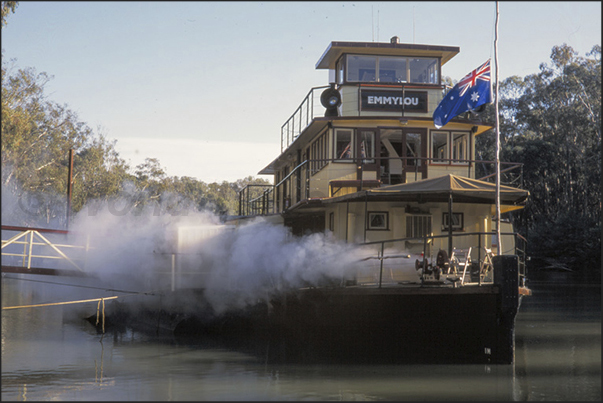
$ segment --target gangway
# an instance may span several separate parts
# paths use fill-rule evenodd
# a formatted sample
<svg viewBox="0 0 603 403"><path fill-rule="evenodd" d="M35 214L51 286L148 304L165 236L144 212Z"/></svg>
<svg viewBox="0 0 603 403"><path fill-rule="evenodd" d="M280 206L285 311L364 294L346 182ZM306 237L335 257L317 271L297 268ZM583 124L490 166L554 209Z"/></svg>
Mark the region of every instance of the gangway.
<svg viewBox="0 0 603 403"><path fill-rule="evenodd" d="M2 251L1 255L2 259L1 269L2 273L16 273L71 276L88 276L85 270L85 256L89 249L88 237L85 237L85 243L81 245L68 242L67 236L74 233L66 230L62 230L28 227L2 225Z"/></svg>

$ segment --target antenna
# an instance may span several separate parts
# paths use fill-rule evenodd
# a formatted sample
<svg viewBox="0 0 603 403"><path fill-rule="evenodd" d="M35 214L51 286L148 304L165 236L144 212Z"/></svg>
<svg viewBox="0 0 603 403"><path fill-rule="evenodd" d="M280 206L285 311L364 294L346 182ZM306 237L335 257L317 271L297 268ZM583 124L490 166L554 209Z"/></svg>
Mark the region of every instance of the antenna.
<svg viewBox="0 0 603 403"><path fill-rule="evenodd" d="M415 8L413 5L413 45L415 42Z"/></svg>
<svg viewBox="0 0 603 403"><path fill-rule="evenodd" d="M377 43L379 40L379 11L380 11L378 8L377 17Z"/></svg>
<svg viewBox="0 0 603 403"><path fill-rule="evenodd" d="M372 40L374 43L375 38L374 37L374 16L373 5L371 5L371 15L372 33Z"/></svg>

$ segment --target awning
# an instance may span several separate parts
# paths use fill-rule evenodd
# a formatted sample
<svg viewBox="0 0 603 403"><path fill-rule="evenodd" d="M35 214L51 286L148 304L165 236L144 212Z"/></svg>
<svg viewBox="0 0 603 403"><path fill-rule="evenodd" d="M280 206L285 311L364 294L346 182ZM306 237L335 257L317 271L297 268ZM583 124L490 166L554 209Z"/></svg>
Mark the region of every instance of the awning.
<svg viewBox="0 0 603 403"><path fill-rule="evenodd" d="M324 202L335 202L369 200L374 201L390 201L394 200L424 202L447 202L451 194L454 202L469 203L496 203L496 185L492 183L449 174L444 176L402 184L386 186L367 190L330 199ZM500 205L520 206L524 204L529 195L529 191L508 186L500 185Z"/></svg>

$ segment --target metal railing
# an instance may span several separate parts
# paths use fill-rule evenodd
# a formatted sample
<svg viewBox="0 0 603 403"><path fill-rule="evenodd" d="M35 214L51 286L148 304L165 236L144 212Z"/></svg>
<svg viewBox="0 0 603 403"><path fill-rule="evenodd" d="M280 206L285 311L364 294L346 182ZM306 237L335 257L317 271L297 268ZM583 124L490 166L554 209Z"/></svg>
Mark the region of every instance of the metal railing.
<svg viewBox="0 0 603 403"><path fill-rule="evenodd" d="M1 225L2 235L2 267L19 267L29 270L36 268L54 266L51 262L55 261L67 262L69 267L74 268L80 272L84 272L85 262L85 253L90 249L87 239L85 245L76 245L64 242L64 239L69 233L69 231ZM4 240L5 233L13 233L18 233ZM54 236L59 236L63 239L59 240L50 240ZM74 256L79 253L73 251L79 251L83 252L83 256Z"/></svg>
<svg viewBox="0 0 603 403"><path fill-rule="evenodd" d="M407 254L403 245L408 241L419 241L423 242L422 260L420 264L422 268L428 267L429 261L435 261L434 253L431 249L435 239L449 239L451 235L430 235L425 237L415 238L410 237L379 241L366 242L355 244L359 247L376 246L376 255L370 256L364 259L372 258L380 261L378 287L381 288L383 284L383 263L385 259L396 257L403 257ZM508 254L517 255L519 264L518 270L519 280L519 285L523 287L526 285L527 273L526 261L529 259L526 252L527 248L527 239L515 232L503 232L500 236L512 236L514 241L511 249L503 251L501 254ZM484 259L490 259L492 255L489 248L485 246L487 237L492 237L496 234L485 232L473 232L473 233L452 234L452 242L461 237L476 237L477 239L473 243L476 247L471 249L478 252L475 261L479 266L484 263ZM393 252L388 255L385 254L385 244L397 244L402 245L397 248L393 247ZM464 285L480 285L484 284L479 278L477 282L467 283ZM452 255L452 250L448 250L448 255Z"/></svg>
<svg viewBox="0 0 603 403"><path fill-rule="evenodd" d="M280 213L290 207L297 202L315 197L325 197L324 190L328 191L328 185L318 181L328 181L341 179L351 173L359 172L362 179L364 171L364 165L361 160L351 159L312 159L304 161L298 165L284 178L274 185L248 185L239 192L239 215L264 215ZM461 160L420 157L390 157L377 159L388 161L397 160L404 168L397 180L392 180L392 175L379 175L378 179L385 185L404 183L400 177L416 181L421 179L423 170L429 170L433 162L451 169L460 170L466 169L466 176L470 178L479 174L478 180L493 181L496 175L489 173L495 170L495 162L480 160ZM523 184L523 163L501 162L501 184L522 188ZM315 175L325 169L332 169L332 176L315 179ZM259 186L264 187L262 193L253 193L250 188ZM333 169L334 163L341 169Z"/></svg>
<svg viewBox="0 0 603 403"><path fill-rule="evenodd" d="M323 90L330 87L328 86L312 87L306 96L292 115L281 127L281 153L295 140L312 121L314 117L324 113L324 108L320 102L320 96Z"/></svg>

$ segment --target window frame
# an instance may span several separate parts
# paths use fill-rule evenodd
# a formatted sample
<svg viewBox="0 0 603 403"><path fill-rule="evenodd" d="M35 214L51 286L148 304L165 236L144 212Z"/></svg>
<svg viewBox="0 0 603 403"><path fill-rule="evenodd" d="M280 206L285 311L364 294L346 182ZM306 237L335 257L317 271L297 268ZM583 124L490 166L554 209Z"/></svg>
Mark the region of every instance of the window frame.
<svg viewBox="0 0 603 403"><path fill-rule="evenodd" d="M333 131L333 162L340 163L351 163L355 162L355 130L348 128L335 128ZM338 155L340 150L338 148L338 133L349 132L350 134L350 139L347 147L343 150L342 155L348 147L350 148L348 152L349 153L349 157L342 158Z"/></svg>
<svg viewBox="0 0 603 403"><path fill-rule="evenodd" d="M448 131L442 130L431 130L429 137L429 157L431 165L458 165L467 166L471 164L471 154L472 140L471 132L467 131L456 131L452 130ZM446 156L442 158L434 156L434 136L440 134L438 135L446 134L446 144L444 149L446 152ZM464 158L460 158L456 155L458 150L455 144L455 135L460 135L466 139L463 146Z"/></svg>
<svg viewBox="0 0 603 403"><path fill-rule="evenodd" d="M328 163L328 129L326 129L311 143L308 149L310 164L311 175L314 175L321 171Z"/></svg>
<svg viewBox="0 0 603 403"><path fill-rule="evenodd" d="M389 231L389 212L385 211L368 211L367 216L366 229L373 231L378 230ZM379 216L383 217L382 222L384 224L377 226L372 224L374 218Z"/></svg>
<svg viewBox="0 0 603 403"><path fill-rule="evenodd" d="M353 53L343 55L336 65L337 73L337 80L339 84L352 83L371 83L394 84L441 85L441 58L437 57L425 57L378 55L370 55ZM382 59L386 60L394 61L398 60L404 63L404 72L403 76L395 77L394 81L381 81L381 70L380 63ZM428 66L434 66L431 69L427 68L420 73L425 73L426 78L422 81L415 81L410 78L419 74L410 66L418 61L428 61ZM371 58L375 61L372 69L356 67L353 69L349 68L354 58ZM363 80L360 74L362 70L366 70L365 74L372 72L374 76L372 80ZM350 72L358 72L356 79L350 79ZM394 76L396 76L396 70L394 69Z"/></svg>
<svg viewBox="0 0 603 403"><path fill-rule="evenodd" d="M449 164L450 160L449 155L450 157L450 136L448 131L432 130L429 137L430 141L429 147L430 153L430 164ZM444 148L445 154L441 159L438 155L437 158L434 154L434 135L445 135L445 144ZM438 150L442 148L439 146Z"/></svg>
<svg viewBox="0 0 603 403"><path fill-rule="evenodd" d="M433 218L431 214L406 214L406 238L425 238L426 236L430 236L433 232ZM422 234L416 234L417 230L415 226L414 218L427 218L427 231ZM409 235L409 228L411 233Z"/></svg>
<svg viewBox="0 0 603 403"><path fill-rule="evenodd" d="M452 231L464 231L464 213L460 212L452 212ZM448 220L449 212L442 212L442 231L449 231L449 225Z"/></svg>

